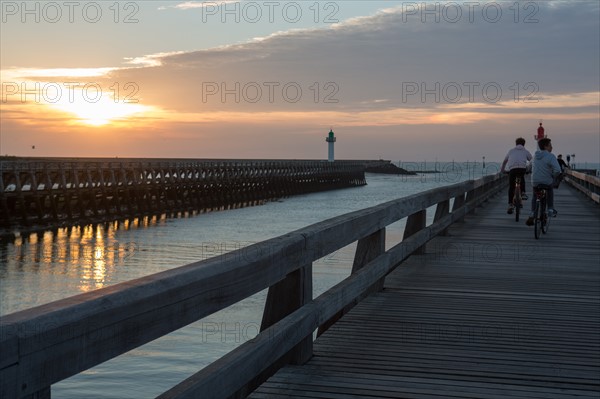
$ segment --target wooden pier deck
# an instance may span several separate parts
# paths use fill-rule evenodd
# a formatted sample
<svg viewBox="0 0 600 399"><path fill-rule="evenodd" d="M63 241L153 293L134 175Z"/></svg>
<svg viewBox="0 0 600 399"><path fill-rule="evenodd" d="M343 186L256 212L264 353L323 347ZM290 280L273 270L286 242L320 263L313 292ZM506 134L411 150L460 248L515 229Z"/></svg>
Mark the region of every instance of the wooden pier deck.
<svg viewBox="0 0 600 399"><path fill-rule="evenodd" d="M313 357L303 365L287 365L251 394L251 398L600 398L600 209L566 183L555 193L555 203L559 213L545 236L535 241L532 228L506 214L504 193L495 196L462 223L453 223L445 236L438 236L429 242L423 255L413 255L386 277L383 290L364 299L314 342Z"/></svg>
<svg viewBox="0 0 600 399"><path fill-rule="evenodd" d="M317 398L599 398L600 390L600 178L569 171L566 184L555 195L559 216L552 224L548 234L535 241L532 229L505 213L507 176L497 174L433 189L326 220L233 252L0 317L0 398L50 399L52 385L225 308L264 289L268 290L259 334L159 395L159 399ZM352 243L357 243L350 276L314 299L312 263ZM386 227L405 218L403 241L386 245ZM431 225L426 215L435 209ZM314 331L320 336L313 342Z"/></svg>

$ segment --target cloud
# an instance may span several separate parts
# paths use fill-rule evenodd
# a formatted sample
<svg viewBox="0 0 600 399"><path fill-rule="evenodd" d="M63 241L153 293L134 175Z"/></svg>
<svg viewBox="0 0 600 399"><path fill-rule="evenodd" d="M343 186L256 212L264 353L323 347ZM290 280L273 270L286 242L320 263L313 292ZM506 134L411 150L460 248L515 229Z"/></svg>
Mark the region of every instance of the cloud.
<svg viewBox="0 0 600 399"><path fill-rule="evenodd" d="M125 59L127 64L143 67L154 67L162 65L161 60L169 56L182 54L185 52L179 51L175 51L171 52L165 52L136 57L128 57Z"/></svg>
<svg viewBox="0 0 600 399"><path fill-rule="evenodd" d="M115 71L119 68L113 68L106 67L102 68L58 68L48 69L26 68L14 68L1 70L0 73L3 82L21 80L39 80L45 78L82 78L99 77L104 76L113 71Z"/></svg>
<svg viewBox="0 0 600 399"><path fill-rule="evenodd" d="M171 6L162 6L157 9L162 10L172 8L182 10L186 10L204 8L211 8L218 7L225 4L232 3L239 3L239 0L219 0L215 1L201 1L203 2L188 1Z"/></svg>
<svg viewBox="0 0 600 399"><path fill-rule="evenodd" d="M405 6L387 9L373 16L357 18L325 28L304 29L278 33L246 43L192 52L174 51L128 58L131 68L108 68L92 70L89 75L115 82L138 84L144 102L150 105L179 112L302 112L311 111L362 112L386 109L438 109L458 103L486 108L510 102L539 98L540 107L548 96L600 91L598 4L594 2L574 3L551 2L539 4L532 17L521 10L518 24L509 9L512 3L495 3L504 5L501 21L491 23L478 8L470 21L465 7L460 21L451 23L441 10L439 16L420 13ZM173 6L184 9L204 6L206 2L185 2ZM37 76L61 78L68 70L53 75L48 70ZM526 17L535 18L536 23L522 23ZM35 71L28 71L24 78L31 79ZM84 76L71 71L74 77Z"/></svg>
<svg viewBox="0 0 600 399"><path fill-rule="evenodd" d="M118 70L112 74L115 79L136 81L144 91L148 100L182 112L219 111L251 112L328 110L354 112L385 108L438 108L453 101L484 105L507 102L519 97L591 92L599 90L598 3L553 3L540 3L535 16L537 23L523 23L524 11L516 24L506 2L502 19L494 24L485 20L480 13L475 13L472 23L465 14L457 23L448 23L442 17L438 23L432 18L423 24L419 15L409 15L401 8L389 9L374 16L357 18L326 28L297 30L278 33L246 43L200 51L148 56L147 68Z"/></svg>

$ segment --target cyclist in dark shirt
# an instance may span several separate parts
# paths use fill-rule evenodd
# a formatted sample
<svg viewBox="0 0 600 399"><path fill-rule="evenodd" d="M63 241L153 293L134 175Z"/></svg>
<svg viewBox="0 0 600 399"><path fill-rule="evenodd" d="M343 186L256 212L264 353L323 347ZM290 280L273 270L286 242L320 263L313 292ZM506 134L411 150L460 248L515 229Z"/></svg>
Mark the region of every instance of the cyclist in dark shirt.
<svg viewBox="0 0 600 399"><path fill-rule="evenodd" d="M557 158L557 160L560 166L562 171L564 172L565 169L569 167L566 162L562 159L562 154L559 154Z"/></svg>

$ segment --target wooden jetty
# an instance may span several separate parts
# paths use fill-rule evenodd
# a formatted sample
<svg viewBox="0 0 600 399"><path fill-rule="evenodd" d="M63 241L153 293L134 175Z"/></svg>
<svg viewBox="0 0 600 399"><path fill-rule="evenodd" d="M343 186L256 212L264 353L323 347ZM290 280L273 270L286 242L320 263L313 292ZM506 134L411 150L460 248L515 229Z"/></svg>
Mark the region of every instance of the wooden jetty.
<svg viewBox="0 0 600 399"><path fill-rule="evenodd" d="M159 215L164 213L197 212L228 209L254 205L273 199L304 193L365 185L365 161L341 161L333 162L298 160L205 160L120 159L25 158L18 160L0 160L0 227L9 229L16 226L56 226L90 222L102 222L148 215Z"/></svg>
<svg viewBox="0 0 600 399"><path fill-rule="evenodd" d="M232 252L230 256L210 259L0 317L0 396L10 398L50 398L53 384L233 304L265 288L269 288L260 334L158 397L163 398L296 398L427 398L444 397L479 398L597 398L600 386L600 213L594 193L600 185L600 180L569 172L568 184L557 191L556 201L559 215L547 235L535 241L532 230L505 214L506 176L494 175L420 193L341 216ZM312 296L312 262L353 242L358 242L351 276L313 300ZM403 241L386 249L385 227L407 217ZM435 212L433 224L426 224L428 210Z"/></svg>
<svg viewBox="0 0 600 399"><path fill-rule="evenodd" d="M386 277L383 290L366 298L314 342L313 357L302 366L287 365L249 396L254 399L279 398L559 398L600 398L600 208L591 205L567 187L562 187L555 193L559 216L550 227L550 231L538 241L534 240L532 230L505 214L504 194L461 224L452 225L447 235L437 237L428 243L425 253L411 257ZM598 184L598 180L575 172L571 177L572 182L576 176L583 182Z"/></svg>

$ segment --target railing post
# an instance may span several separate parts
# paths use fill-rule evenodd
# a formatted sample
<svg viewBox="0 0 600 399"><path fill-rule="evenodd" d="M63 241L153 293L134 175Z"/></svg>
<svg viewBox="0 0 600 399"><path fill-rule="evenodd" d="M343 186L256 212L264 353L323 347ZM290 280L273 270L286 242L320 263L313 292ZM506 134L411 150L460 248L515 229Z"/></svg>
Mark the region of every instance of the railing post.
<svg viewBox="0 0 600 399"><path fill-rule="evenodd" d="M466 195L466 202L468 203L472 201L476 198L477 190L478 189L473 189L469 191L468 191ZM470 214L475 214L475 206L467 213Z"/></svg>
<svg viewBox="0 0 600 399"><path fill-rule="evenodd" d="M261 332L283 318L312 300L312 262L306 265L290 273L282 280L270 287L268 293L261 325ZM289 354L289 362L293 364L304 364L312 355L312 345L313 347L312 334L298 344Z"/></svg>
<svg viewBox="0 0 600 399"><path fill-rule="evenodd" d="M59 188L62 192L64 202L66 205L67 217L70 222L73 218L73 212L71 200L72 196L71 195L71 187L67 187L67 180L65 170L63 164L59 164L60 184Z"/></svg>
<svg viewBox="0 0 600 399"><path fill-rule="evenodd" d="M73 178L73 184L75 188L75 192L77 197L77 202L79 209L79 213L78 220L86 219L86 211L84 203L83 195L80 188L79 175L79 171L74 163L72 166Z"/></svg>
<svg viewBox="0 0 600 399"><path fill-rule="evenodd" d="M12 221L10 213L8 207L8 202L5 193L5 186L3 180L4 179L3 172L3 168L0 162L0 206L2 210L3 220L4 218L6 228L10 226Z"/></svg>
<svg viewBox="0 0 600 399"><path fill-rule="evenodd" d="M367 264L385 252L385 227L372 234L358 241L353 264L352 275L361 269ZM380 291L383 289L384 279L380 279L367 290L358 300L358 302L371 293Z"/></svg>
<svg viewBox="0 0 600 399"><path fill-rule="evenodd" d="M53 189L53 184L50 177L50 167L49 164L45 171L44 176L45 180L44 181L44 188L48 195L50 200L52 219L55 223L59 220L58 214L58 210L56 200L56 196Z"/></svg>
<svg viewBox="0 0 600 399"><path fill-rule="evenodd" d="M42 207L42 202L40 198L40 194L38 192L38 183L36 174L37 170L33 167L30 166L30 170L29 173L31 182L30 186L30 190L32 194L33 198L33 203L35 206L37 215L37 219L40 224L43 224L44 220L44 211Z"/></svg>
<svg viewBox="0 0 600 399"><path fill-rule="evenodd" d="M452 211L453 213L457 211L464 205L465 201L465 196L464 194L460 194L454 198L453 206L452 207ZM464 215L457 219L457 222L464 222Z"/></svg>
<svg viewBox="0 0 600 399"><path fill-rule="evenodd" d="M406 239L412 235L425 228L426 224L426 210L424 209L414 213L409 216L407 220L405 229L403 239ZM426 245L422 245L422 246L414 250L413 254L425 254Z"/></svg>
<svg viewBox="0 0 600 399"><path fill-rule="evenodd" d="M29 221L27 209L28 209L22 189L20 171L17 171L15 167L14 174L15 178L16 192L20 206L20 210L21 214L22 222L25 226L29 226Z"/></svg>
<svg viewBox="0 0 600 399"><path fill-rule="evenodd" d="M96 197L96 190L97 188L92 178L91 171L91 164L86 164L88 165L84 165L86 177L88 188L89 201L88 206L91 204L92 209L94 216L98 217L98 207Z"/></svg>
<svg viewBox="0 0 600 399"><path fill-rule="evenodd" d="M441 219L447 215L449 214L449 199L447 199L437 204L436 211L434 217L434 223ZM447 228L438 234L441 236L445 236L449 233Z"/></svg>
<svg viewBox="0 0 600 399"><path fill-rule="evenodd" d="M312 262L290 273L286 277L269 288L266 301L260 330L263 331L312 300ZM289 363L294 364L304 364L312 357L313 349L313 336L311 334L305 338L289 352L259 374L228 399L243 399L284 365Z"/></svg>

